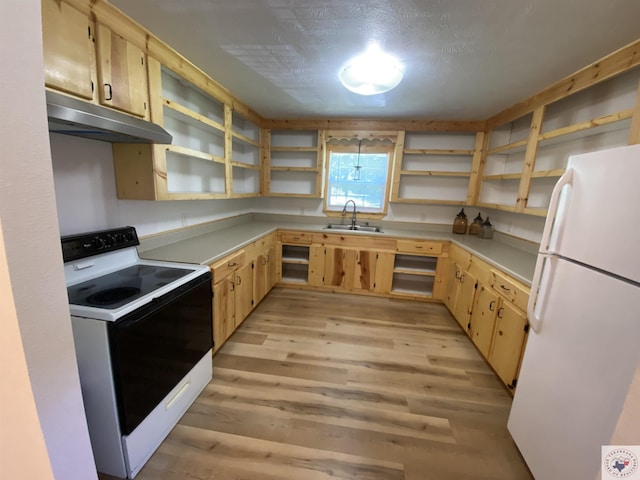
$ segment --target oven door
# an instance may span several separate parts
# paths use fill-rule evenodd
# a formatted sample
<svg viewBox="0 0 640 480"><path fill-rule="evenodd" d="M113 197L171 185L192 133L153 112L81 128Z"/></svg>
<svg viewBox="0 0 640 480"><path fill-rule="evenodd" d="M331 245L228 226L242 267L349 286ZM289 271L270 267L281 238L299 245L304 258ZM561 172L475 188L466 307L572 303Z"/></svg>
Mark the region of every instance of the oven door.
<svg viewBox="0 0 640 480"><path fill-rule="evenodd" d="M110 352L120 426L123 435L129 435L213 346L212 326L212 292L210 271L201 276L154 300L137 310L108 325Z"/></svg>

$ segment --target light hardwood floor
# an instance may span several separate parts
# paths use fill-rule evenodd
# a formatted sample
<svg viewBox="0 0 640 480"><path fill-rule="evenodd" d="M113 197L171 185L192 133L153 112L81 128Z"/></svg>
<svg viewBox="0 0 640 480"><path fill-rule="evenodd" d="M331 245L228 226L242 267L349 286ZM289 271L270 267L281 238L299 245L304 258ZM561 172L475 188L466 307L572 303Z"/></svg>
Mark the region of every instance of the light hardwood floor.
<svg viewBox="0 0 640 480"><path fill-rule="evenodd" d="M443 305L416 302L275 288L214 357L214 378L145 466L135 480L221 479L230 480L311 480L320 479L413 480L515 480L532 478L505 428L511 397Z"/></svg>

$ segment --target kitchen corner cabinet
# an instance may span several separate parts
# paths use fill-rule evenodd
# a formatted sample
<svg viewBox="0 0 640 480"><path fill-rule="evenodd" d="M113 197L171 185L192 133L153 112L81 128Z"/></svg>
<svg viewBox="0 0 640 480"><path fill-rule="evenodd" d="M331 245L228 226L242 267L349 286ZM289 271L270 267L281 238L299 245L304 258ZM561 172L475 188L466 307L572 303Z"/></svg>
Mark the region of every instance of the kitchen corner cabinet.
<svg viewBox="0 0 640 480"><path fill-rule="evenodd" d="M481 164L480 181L477 205L482 207L540 216L546 216L552 189L566 167L568 158L572 155L621 146L628 144L632 118L639 93L640 70L635 68L554 102L538 107L534 111L501 125L497 125L487 132L489 139Z"/></svg>
<svg viewBox="0 0 640 480"><path fill-rule="evenodd" d="M403 296L415 298L426 298L443 299L441 284L442 273L438 271L444 269L444 264L440 257L447 248L443 242L436 242L398 239L392 273L392 284L391 293L397 296Z"/></svg>
<svg viewBox="0 0 640 480"><path fill-rule="evenodd" d="M310 198L322 198L323 150L323 132L315 130L275 130L265 129L264 133L263 156L264 160L263 171L263 192L265 196Z"/></svg>
<svg viewBox="0 0 640 480"><path fill-rule="evenodd" d="M292 286L309 285L310 269L310 253L312 236L309 232L281 231L278 235L280 250L280 272L278 276L281 283Z"/></svg>
<svg viewBox="0 0 640 480"><path fill-rule="evenodd" d="M447 266L445 275L446 279L446 284L444 296L444 303L462 328L467 331L469 327L469 323L477 280L473 274L469 269L471 262L471 254L455 245L449 246L449 256L446 260Z"/></svg>
<svg viewBox="0 0 640 480"><path fill-rule="evenodd" d="M148 65L151 105L151 120L165 128L173 137L172 145L113 144L118 199L159 200L185 200L253 197L261 194L261 130L256 123L234 111L232 105L222 102L171 70L163 66L155 59L149 56Z"/></svg>
<svg viewBox="0 0 640 480"><path fill-rule="evenodd" d="M275 233L262 238L254 243L255 257L253 264L253 300L254 308L264 298L277 282L278 276L278 259Z"/></svg>

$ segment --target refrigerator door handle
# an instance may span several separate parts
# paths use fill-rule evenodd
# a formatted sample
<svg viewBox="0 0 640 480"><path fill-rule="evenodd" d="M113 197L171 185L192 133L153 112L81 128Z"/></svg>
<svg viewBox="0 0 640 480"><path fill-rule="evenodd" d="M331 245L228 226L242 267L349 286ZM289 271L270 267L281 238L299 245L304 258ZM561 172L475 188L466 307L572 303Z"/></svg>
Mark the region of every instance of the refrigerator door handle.
<svg viewBox="0 0 640 480"><path fill-rule="evenodd" d="M540 253L537 258L527 309L527 313L530 327L534 332L539 333L542 327L542 319L540 313L542 310L546 299L549 280L553 274L546 275L546 281L541 285L541 280L544 269L548 261L551 268L554 268L554 261L558 258L554 255Z"/></svg>
<svg viewBox="0 0 640 480"><path fill-rule="evenodd" d="M564 186L572 184L573 180L573 169L568 169L560 178L554 187L551 195L548 209L548 213L544 228L540 245L540 253L554 253L550 250L549 245L550 239L553 229L556 228L555 221L557 217L559 201L561 192Z"/></svg>

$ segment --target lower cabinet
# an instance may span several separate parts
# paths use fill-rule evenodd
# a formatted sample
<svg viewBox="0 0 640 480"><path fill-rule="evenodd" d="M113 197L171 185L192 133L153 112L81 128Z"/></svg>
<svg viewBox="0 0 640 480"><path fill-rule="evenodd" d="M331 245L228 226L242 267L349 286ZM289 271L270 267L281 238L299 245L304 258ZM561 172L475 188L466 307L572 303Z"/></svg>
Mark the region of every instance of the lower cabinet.
<svg viewBox="0 0 640 480"><path fill-rule="evenodd" d="M470 321L468 325L468 332L472 340L485 358L488 358L492 341L499 299L498 295L487 286L479 284L476 289L476 293L471 312Z"/></svg>
<svg viewBox="0 0 640 480"><path fill-rule="evenodd" d="M309 284L318 287L327 287L337 291L351 292L355 293L372 292L382 294L388 294L391 289L391 276L393 269L393 253L351 248L346 248L335 246L311 245L310 250L310 265Z"/></svg>
<svg viewBox="0 0 640 480"><path fill-rule="evenodd" d="M496 314L496 319L492 344L488 359L498 375L506 385L513 389L516 385L519 366L529 328L527 318L525 314L505 301L501 301Z"/></svg>
<svg viewBox="0 0 640 480"><path fill-rule="evenodd" d="M210 266L213 276L213 312L214 352L218 350L275 284L277 280L277 258L274 236L268 235L215 263Z"/></svg>
<svg viewBox="0 0 640 480"><path fill-rule="evenodd" d="M505 385L511 389L516 387L519 367L524 350L529 327L525 311L529 293L528 288L501 272L496 270L483 261L467 253L466 257L458 252L459 248L453 245L445 273L447 277L446 281L445 304L452 314L496 372Z"/></svg>
<svg viewBox="0 0 640 480"><path fill-rule="evenodd" d="M275 239L270 238L265 240L258 245L258 250L257 255L253 261L253 301L256 306L260 302L277 282L278 274L277 265L278 267L278 259L276 251Z"/></svg>

